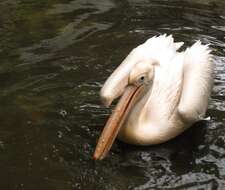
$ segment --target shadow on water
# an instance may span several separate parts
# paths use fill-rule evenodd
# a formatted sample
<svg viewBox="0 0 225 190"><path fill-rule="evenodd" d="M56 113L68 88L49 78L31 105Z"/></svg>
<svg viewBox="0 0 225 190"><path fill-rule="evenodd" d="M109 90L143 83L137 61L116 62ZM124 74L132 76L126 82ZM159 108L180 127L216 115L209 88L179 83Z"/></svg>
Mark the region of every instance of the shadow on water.
<svg viewBox="0 0 225 190"><path fill-rule="evenodd" d="M136 190L153 189L225 189L225 184L225 115L225 37L225 2L217 0L186 0L180 1L150 0L88 0L84 1L80 0L2 0L0 4L0 104L0 189L9 190L31 190L105 189L132 189ZM138 147L116 142L107 158L100 162L93 162L91 158L99 134L111 110L101 107L98 93L104 81L128 53L133 48L150 37L162 33L172 33L177 41L184 41L187 46L199 39L205 43L209 43L213 51L216 66L215 73L215 84L208 112L212 119L206 122L200 122L179 137L164 144L150 147Z"/></svg>

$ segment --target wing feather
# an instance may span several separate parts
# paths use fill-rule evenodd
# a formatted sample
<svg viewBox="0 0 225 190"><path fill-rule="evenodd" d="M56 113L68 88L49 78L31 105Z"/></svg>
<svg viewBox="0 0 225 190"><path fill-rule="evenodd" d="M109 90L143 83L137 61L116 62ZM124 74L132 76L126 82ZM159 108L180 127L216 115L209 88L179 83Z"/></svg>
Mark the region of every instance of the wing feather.
<svg viewBox="0 0 225 190"><path fill-rule="evenodd" d="M208 103L212 88L213 82L213 71L214 67L212 61L210 51L207 45L202 45L200 41L197 41L193 46L185 51L184 63L183 76L183 81L181 98L178 107L178 112L182 117L186 121L188 121L192 123L199 120L204 117L206 111L208 106Z"/></svg>

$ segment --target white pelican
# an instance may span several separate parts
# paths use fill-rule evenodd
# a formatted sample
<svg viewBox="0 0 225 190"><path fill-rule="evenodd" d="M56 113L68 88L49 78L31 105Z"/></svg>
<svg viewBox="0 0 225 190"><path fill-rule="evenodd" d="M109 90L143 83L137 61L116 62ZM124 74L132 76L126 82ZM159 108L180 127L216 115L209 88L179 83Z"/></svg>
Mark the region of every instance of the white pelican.
<svg viewBox="0 0 225 190"><path fill-rule="evenodd" d="M114 99L121 97L115 109L109 119L99 139L94 155L94 159L103 159L111 147L117 135L119 139L127 143L139 145L150 145L162 143L175 137L181 133L189 127L195 122L204 118L212 88L213 82L213 66L210 51L207 45L202 45L199 40L189 48L182 52L177 51L183 44L183 42L175 43L172 36L160 35L161 36L151 38L131 51L125 59L107 80L101 90L100 95L105 105L109 106Z"/></svg>

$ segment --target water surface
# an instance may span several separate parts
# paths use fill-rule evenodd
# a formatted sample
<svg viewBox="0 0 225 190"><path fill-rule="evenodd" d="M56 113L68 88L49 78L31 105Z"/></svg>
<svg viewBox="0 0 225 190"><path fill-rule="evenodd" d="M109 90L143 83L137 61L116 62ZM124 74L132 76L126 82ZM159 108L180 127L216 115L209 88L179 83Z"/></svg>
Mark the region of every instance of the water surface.
<svg viewBox="0 0 225 190"><path fill-rule="evenodd" d="M225 49L225 2L221 0L186 0L180 1L150 0L33 0L1 0L0 5L0 131L0 189L9 190L52 190L91 189L123 190L132 189L136 190L153 189L225 189ZM96 141L110 111L100 104L98 92L104 81L129 52L133 48L150 37L165 33L172 33L177 41L184 41L187 46L199 39L204 43L209 43L213 51L216 66L215 73L215 84L208 112L212 120L199 123L179 137L167 143L157 146L143 148L116 142L107 158L99 163L91 160Z"/></svg>

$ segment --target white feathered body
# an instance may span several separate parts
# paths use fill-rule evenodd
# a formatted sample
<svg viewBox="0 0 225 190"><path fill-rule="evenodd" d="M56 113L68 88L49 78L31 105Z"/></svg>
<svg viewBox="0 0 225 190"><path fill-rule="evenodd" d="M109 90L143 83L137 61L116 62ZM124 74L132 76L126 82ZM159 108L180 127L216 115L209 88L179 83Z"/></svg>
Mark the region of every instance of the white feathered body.
<svg viewBox="0 0 225 190"><path fill-rule="evenodd" d="M184 42L174 43L172 36L161 35L161 36L151 38L133 50L127 57L121 65L126 65L126 67L132 67L135 61L133 60L148 59L155 59L160 65L155 67L155 72L153 84L149 86L148 92L145 95L134 107L128 116L124 125L120 131L119 136L120 139L128 143L144 145L157 144L161 143L173 138L181 133L195 122L203 118L207 109L210 94L212 89L213 79L213 64L211 60L210 50L209 50L207 45L202 45L199 41L183 52L176 52L183 44Z"/></svg>

